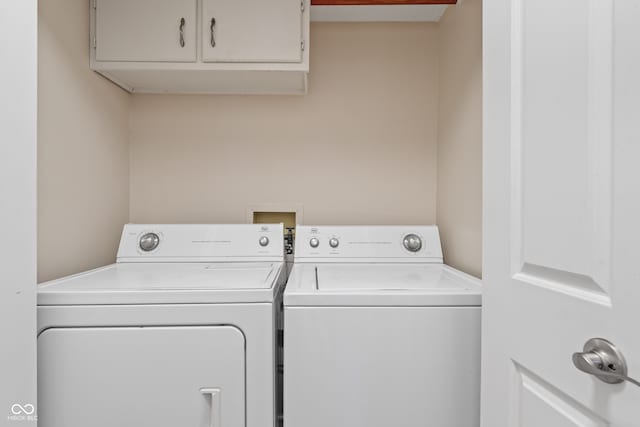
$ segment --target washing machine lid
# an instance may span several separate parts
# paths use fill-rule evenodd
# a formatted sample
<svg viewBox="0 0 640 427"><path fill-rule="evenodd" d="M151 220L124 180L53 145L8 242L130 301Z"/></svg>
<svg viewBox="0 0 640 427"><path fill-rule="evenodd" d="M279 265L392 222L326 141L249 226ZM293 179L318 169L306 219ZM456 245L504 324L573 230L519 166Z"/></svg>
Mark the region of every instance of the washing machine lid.
<svg viewBox="0 0 640 427"><path fill-rule="evenodd" d="M283 262L222 262L214 263L120 263L46 283L38 286L38 305L95 305L118 304L169 304L192 303L241 303L272 302L283 267Z"/></svg>
<svg viewBox="0 0 640 427"><path fill-rule="evenodd" d="M353 263L348 264L342 263L299 264L295 265L285 290L284 303L288 306L481 306L481 289L479 280L445 265L420 263L412 264L403 264L371 263L367 264Z"/></svg>

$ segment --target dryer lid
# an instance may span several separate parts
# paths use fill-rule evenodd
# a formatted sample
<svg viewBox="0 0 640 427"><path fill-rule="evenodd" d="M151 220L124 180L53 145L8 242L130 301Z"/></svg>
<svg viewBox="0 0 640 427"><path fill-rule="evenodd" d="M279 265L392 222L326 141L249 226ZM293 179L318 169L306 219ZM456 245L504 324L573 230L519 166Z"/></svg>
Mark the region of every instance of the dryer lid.
<svg viewBox="0 0 640 427"><path fill-rule="evenodd" d="M120 263L43 284L38 289L38 305L113 304L198 303L269 302L273 301L274 289L283 267L282 262L243 262L241 263L138 263L132 264Z"/></svg>

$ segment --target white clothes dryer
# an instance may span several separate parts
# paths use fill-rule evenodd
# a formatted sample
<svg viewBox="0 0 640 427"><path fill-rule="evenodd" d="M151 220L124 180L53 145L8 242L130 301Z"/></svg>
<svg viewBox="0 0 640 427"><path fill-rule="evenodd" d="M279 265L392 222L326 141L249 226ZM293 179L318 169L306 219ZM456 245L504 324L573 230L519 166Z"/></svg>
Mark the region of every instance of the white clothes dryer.
<svg viewBox="0 0 640 427"><path fill-rule="evenodd" d="M283 225L133 225L124 226L116 264L43 284L38 289L38 387L39 425L43 427L173 427L178 426L219 427L271 427L277 424L278 364L277 336L282 290L286 279L283 261Z"/></svg>
<svg viewBox="0 0 640 427"><path fill-rule="evenodd" d="M295 262L284 295L284 422L286 427L412 427L423 426L446 427L473 427L479 425L480 406L480 357L481 289L479 280L443 264L441 246L437 226L387 226L373 227L299 226L296 231Z"/></svg>

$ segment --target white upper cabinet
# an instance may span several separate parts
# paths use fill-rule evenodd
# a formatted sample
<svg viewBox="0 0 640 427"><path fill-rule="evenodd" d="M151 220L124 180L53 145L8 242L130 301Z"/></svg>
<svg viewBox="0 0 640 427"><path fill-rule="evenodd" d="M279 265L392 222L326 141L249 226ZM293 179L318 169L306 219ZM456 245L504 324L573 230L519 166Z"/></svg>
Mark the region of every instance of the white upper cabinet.
<svg viewBox="0 0 640 427"><path fill-rule="evenodd" d="M202 14L203 60L207 62L300 62L302 58L302 22L304 3L299 0L203 0Z"/></svg>
<svg viewBox="0 0 640 427"><path fill-rule="evenodd" d="M156 0L93 0L96 12L95 35L96 61L183 62L195 62L197 58L196 36L197 32L197 0L173 0L160 2Z"/></svg>
<svg viewBox="0 0 640 427"><path fill-rule="evenodd" d="M309 70L309 34L310 0L86 0L91 2L91 68L130 92L149 93L286 94L305 94L307 90L307 74Z"/></svg>

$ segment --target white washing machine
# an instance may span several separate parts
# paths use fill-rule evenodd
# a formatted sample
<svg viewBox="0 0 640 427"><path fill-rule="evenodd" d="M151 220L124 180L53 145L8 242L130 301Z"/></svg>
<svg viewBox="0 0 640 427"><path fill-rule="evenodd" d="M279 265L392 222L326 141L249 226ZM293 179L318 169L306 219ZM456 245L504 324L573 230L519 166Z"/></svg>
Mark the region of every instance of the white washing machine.
<svg viewBox="0 0 640 427"><path fill-rule="evenodd" d="M438 228L433 226L317 227L299 226L296 231L296 248L295 263L284 294L284 427L413 427L422 426L445 427L470 427L479 426L481 294L480 281L443 264Z"/></svg>
<svg viewBox="0 0 640 427"><path fill-rule="evenodd" d="M277 424L277 333L285 270L283 264L283 225L125 225L116 264L43 284L38 289L38 397L39 425L43 427L174 427L178 426L209 427L270 427Z"/></svg>

